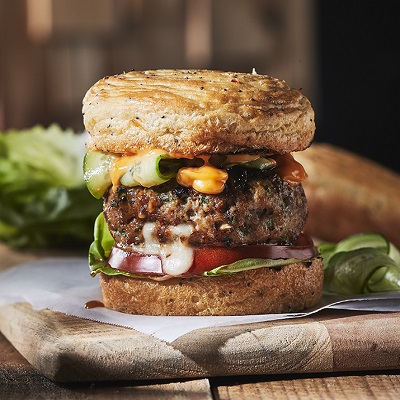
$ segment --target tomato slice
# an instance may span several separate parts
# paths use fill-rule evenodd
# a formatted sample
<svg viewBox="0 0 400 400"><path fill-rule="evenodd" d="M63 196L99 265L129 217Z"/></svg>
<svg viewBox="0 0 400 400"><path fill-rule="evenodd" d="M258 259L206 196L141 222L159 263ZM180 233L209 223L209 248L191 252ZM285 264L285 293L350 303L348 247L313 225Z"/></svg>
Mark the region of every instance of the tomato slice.
<svg viewBox="0 0 400 400"><path fill-rule="evenodd" d="M273 259L283 259L294 258L304 260L313 258L317 252L312 240L308 235L301 234L295 245L273 245L269 244L249 245L245 245L231 248L219 247L212 247L196 248L195 253L194 262L187 274L192 275L199 275L205 272L224 265L248 258Z"/></svg>
<svg viewBox="0 0 400 400"><path fill-rule="evenodd" d="M271 245L267 244L253 245L246 245L230 248L215 246L204 247L195 249L193 262L191 268L183 275L184 277L200 275L222 265L230 264L239 260L250 258L279 259L292 258L307 260L316 256L317 252L312 240L309 236L302 234L294 245ZM142 275L152 275L161 276L165 275L163 271L161 258L157 255L149 255L133 252L128 252L113 246L109 259L109 265L114 268L124 271Z"/></svg>

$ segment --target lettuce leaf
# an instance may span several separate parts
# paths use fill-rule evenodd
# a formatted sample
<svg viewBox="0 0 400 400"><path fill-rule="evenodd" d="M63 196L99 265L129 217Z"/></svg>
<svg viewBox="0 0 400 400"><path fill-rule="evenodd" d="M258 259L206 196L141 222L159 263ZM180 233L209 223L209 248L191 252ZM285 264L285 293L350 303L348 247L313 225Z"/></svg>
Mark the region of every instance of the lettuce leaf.
<svg viewBox="0 0 400 400"><path fill-rule="evenodd" d="M205 272L203 275L206 276L216 276L233 274L239 272L253 269L266 268L278 268L287 265L299 262L311 262L311 260L301 260L293 258L283 259L273 259L251 258L240 260L233 263L221 266L210 271Z"/></svg>
<svg viewBox="0 0 400 400"><path fill-rule="evenodd" d="M323 243L317 247L324 261L324 291L348 295L377 292L394 291L400 290L400 252L395 246L382 235L375 233L363 233L350 236L346 238L338 243Z"/></svg>
<svg viewBox="0 0 400 400"><path fill-rule="evenodd" d="M86 134L76 134L71 130L62 130L58 125L51 125L47 129L39 126L23 130L10 130L0 133L0 240L14 247L43 247L56 248L88 246L93 238L93 223L102 207L101 201L94 199L87 190L83 177L82 165L85 152Z"/></svg>
<svg viewBox="0 0 400 400"><path fill-rule="evenodd" d="M108 258L110 254L112 248L115 242L109 230L104 218L103 211L97 217L95 221L94 228L94 239L92 243L89 248L89 266L92 272L92 275L96 275L98 272L102 272L106 273L105 271L110 269L114 271L116 270L108 266ZM112 274L110 270L108 275Z"/></svg>

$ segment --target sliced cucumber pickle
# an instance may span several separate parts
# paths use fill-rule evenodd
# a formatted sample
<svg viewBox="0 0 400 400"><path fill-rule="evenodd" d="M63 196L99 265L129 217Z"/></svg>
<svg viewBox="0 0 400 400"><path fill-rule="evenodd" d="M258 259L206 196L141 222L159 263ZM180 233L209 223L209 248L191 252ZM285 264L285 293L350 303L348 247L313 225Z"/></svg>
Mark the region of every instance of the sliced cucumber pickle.
<svg viewBox="0 0 400 400"><path fill-rule="evenodd" d="M265 170L270 169L276 166L278 164L277 163L274 159L270 158L258 158L258 159L245 163L244 166L248 168L252 168L261 170Z"/></svg>
<svg viewBox="0 0 400 400"><path fill-rule="evenodd" d="M400 254L398 249L383 235L379 233L372 233L365 233L355 234L343 240L337 244L336 248L336 252L345 251L349 251L354 250L360 248L364 248L368 247L377 249L384 253L394 260L398 264L400 264Z"/></svg>
<svg viewBox="0 0 400 400"><path fill-rule="evenodd" d="M150 187L162 184L174 177L180 167L184 165L184 160L171 158L165 154L149 153L148 154L140 158L134 163L129 166L126 173L121 177L120 181L122 185L130 187L140 185L146 187Z"/></svg>
<svg viewBox="0 0 400 400"><path fill-rule="evenodd" d="M332 243L319 244L318 249L322 256L324 264L324 291L346 294L354 294L400 290L400 252L387 238L378 233L359 233L346 238L336 244Z"/></svg>
<svg viewBox="0 0 400 400"><path fill-rule="evenodd" d="M85 154L83 167L84 173L84 177L88 190L95 198L100 199L111 185L112 184L109 172L111 167L118 157L112 154L105 153L100 151L89 151Z"/></svg>

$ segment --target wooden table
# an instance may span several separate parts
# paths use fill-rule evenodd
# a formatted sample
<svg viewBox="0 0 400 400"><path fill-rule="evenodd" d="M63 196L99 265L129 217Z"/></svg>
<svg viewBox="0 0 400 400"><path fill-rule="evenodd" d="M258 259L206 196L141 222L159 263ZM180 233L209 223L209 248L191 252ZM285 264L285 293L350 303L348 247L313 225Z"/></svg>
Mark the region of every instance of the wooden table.
<svg viewBox="0 0 400 400"><path fill-rule="evenodd" d="M216 376L204 378L135 381L81 382L56 383L43 376L30 365L2 334L0 334L0 399L34 399L38 398L77 399L86 399L94 397L101 399L123 398L168 399L272 399L276 398L303 399L395 399L400 398L400 370L321 373L306 373L294 374L238 376ZM17 253L12 251L4 246L0 245L0 259L2 268L43 256L39 254Z"/></svg>

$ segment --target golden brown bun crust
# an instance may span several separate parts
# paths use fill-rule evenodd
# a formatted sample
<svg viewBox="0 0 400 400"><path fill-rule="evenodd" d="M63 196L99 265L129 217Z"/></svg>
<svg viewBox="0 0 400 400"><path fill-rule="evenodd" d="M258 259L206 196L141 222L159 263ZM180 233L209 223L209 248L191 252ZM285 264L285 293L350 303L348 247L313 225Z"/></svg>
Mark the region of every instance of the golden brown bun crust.
<svg viewBox="0 0 400 400"><path fill-rule="evenodd" d="M90 135L87 145L90 150L98 150L117 153L134 152L141 149L160 148L172 153L191 155L242 152L258 152L271 150L277 153L285 153L302 150L308 147L313 138L315 129L314 112L307 98L297 90L292 89L283 81L263 75L203 70L152 70L148 71L134 71L101 79L86 93L83 102L84 124Z"/></svg>
<svg viewBox="0 0 400 400"><path fill-rule="evenodd" d="M305 229L308 234L323 240L336 242L352 234L364 232L377 232L383 234L397 246L400 247L400 175L374 162L346 150L327 144L314 143L310 148L303 152L296 154L296 158L305 168L308 174L308 179L302 184L307 197L309 213Z"/></svg>
<svg viewBox="0 0 400 400"><path fill-rule="evenodd" d="M215 277L177 278L159 282L147 279L140 280L121 276L108 276L100 273L100 284L102 289L104 303L106 307L127 313L149 315L242 315L272 313L297 312L315 305L320 299L322 294L323 274L323 265L321 259L317 258L312 264L302 263L291 264L280 269L266 268L241 272L231 275Z"/></svg>

